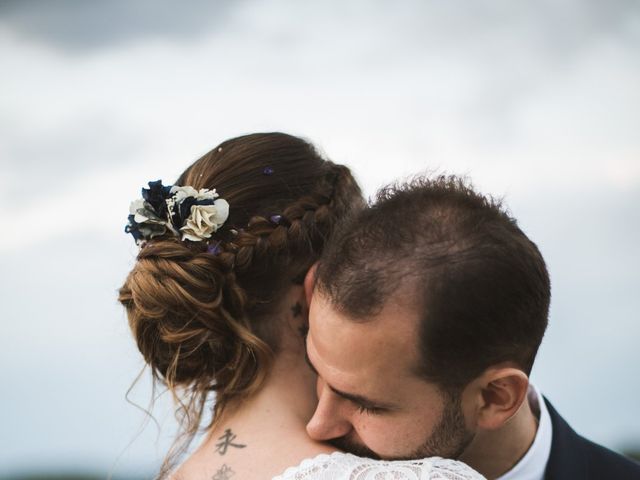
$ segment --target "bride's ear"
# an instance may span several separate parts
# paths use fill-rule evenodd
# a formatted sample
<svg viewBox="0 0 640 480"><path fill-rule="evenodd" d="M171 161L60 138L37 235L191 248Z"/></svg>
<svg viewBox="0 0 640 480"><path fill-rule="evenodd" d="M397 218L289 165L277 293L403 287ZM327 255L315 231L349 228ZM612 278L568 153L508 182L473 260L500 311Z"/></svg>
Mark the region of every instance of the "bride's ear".
<svg viewBox="0 0 640 480"><path fill-rule="evenodd" d="M305 277L304 282L304 289L306 302L308 307L310 306L314 288L315 288L315 283L316 273L318 264L316 261L311 267L308 271Z"/></svg>

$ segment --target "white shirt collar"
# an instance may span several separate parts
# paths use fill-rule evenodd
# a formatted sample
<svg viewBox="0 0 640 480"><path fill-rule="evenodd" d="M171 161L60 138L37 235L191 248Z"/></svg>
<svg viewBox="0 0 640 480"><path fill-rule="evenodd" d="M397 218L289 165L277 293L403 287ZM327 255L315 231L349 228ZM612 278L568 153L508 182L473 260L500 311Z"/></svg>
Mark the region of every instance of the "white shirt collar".
<svg viewBox="0 0 640 480"><path fill-rule="evenodd" d="M551 418L543 398L540 392L534 385L530 385L528 396L530 404L539 408L540 415L538 427L534 441L528 451L516 465L506 473L496 480L543 480L546 467L551 453L552 437L552 427Z"/></svg>

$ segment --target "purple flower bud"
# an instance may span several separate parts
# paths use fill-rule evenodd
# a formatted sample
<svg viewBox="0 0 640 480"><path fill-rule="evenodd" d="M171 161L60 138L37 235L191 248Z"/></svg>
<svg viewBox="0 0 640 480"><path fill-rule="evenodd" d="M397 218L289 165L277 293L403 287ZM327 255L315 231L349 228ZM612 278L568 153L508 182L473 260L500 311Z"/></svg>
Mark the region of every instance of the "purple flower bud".
<svg viewBox="0 0 640 480"><path fill-rule="evenodd" d="M207 248L207 253L214 255L216 255L216 256L221 253L221 249L219 245L219 242L218 242L214 244L210 244Z"/></svg>
<svg viewBox="0 0 640 480"><path fill-rule="evenodd" d="M274 173L274 169L271 167L269 166L264 168L263 173L264 175L269 176L273 174Z"/></svg>

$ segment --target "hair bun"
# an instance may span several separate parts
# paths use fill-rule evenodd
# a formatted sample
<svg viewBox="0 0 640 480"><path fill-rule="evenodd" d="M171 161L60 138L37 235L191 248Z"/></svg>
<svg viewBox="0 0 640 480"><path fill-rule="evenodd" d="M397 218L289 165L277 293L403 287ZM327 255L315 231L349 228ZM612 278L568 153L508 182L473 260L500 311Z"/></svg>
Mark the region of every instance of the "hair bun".
<svg viewBox="0 0 640 480"><path fill-rule="evenodd" d="M127 308L129 323L140 351L157 376L162 377L167 384L173 386L208 385L213 389L232 387L238 369L246 369L246 375L239 376L244 382L255 378L255 355L264 350L263 343L252 334L245 318L246 292L236 283L233 268L233 255L224 252L216 256L203 252L196 252L177 240L164 239L152 242L140 251L137 262L120 291L119 301Z"/></svg>

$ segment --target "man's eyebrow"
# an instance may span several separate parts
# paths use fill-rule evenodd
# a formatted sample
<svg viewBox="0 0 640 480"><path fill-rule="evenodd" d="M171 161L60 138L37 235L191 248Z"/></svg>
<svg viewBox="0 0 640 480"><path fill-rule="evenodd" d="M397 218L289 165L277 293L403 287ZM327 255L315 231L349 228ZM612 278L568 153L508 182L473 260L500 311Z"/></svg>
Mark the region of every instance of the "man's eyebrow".
<svg viewBox="0 0 640 480"><path fill-rule="evenodd" d="M390 410L397 409L394 405L374 400L361 395L348 393L337 389L326 382L327 386L336 394L359 405L369 408L385 409ZM306 344L305 347L305 360L309 366L316 375L320 376L316 369L311 362L306 349Z"/></svg>

